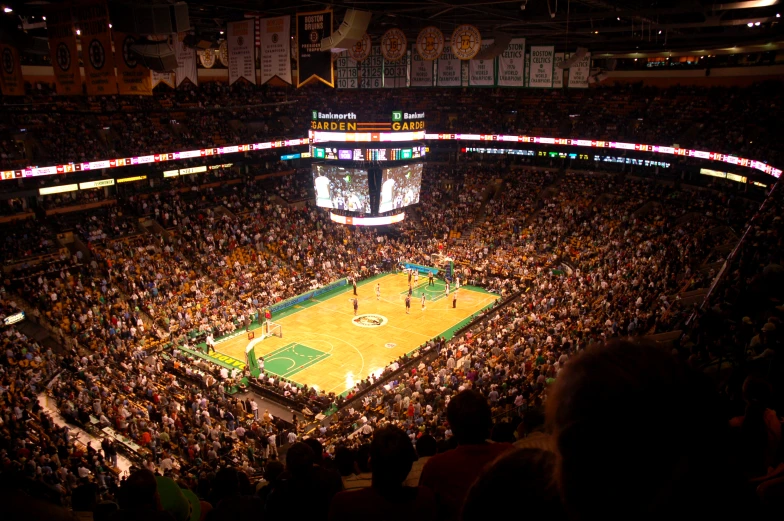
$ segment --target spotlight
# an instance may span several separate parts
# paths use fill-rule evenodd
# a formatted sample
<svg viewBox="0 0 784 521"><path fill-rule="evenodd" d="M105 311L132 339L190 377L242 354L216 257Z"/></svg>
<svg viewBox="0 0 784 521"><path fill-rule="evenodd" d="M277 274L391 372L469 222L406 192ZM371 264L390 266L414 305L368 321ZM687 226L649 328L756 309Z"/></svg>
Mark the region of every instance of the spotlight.
<svg viewBox="0 0 784 521"><path fill-rule="evenodd" d="M750 22L748 23L747 24L748 27L752 27L755 25L751 22Z"/></svg>
<svg viewBox="0 0 784 521"><path fill-rule="evenodd" d="M760 26L761 23L759 21L754 24L756 26Z"/></svg>
<svg viewBox="0 0 784 521"><path fill-rule="evenodd" d="M658 33L660 36L662 34L662 30L659 30Z"/></svg>
<svg viewBox="0 0 784 521"><path fill-rule="evenodd" d="M81 33L80 29L77 29L76 32L77 35L81 35Z"/></svg>
<svg viewBox="0 0 784 521"><path fill-rule="evenodd" d="M9 13L13 12L13 9L9 7L4 7L4 11L5 13Z"/></svg>

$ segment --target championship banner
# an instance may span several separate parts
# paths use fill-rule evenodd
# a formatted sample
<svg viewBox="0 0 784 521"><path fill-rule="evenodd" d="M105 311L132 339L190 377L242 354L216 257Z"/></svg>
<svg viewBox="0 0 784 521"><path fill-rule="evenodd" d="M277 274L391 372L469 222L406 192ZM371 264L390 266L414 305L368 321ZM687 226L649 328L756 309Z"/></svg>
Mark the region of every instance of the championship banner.
<svg viewBox="0 0 784 521"><path fill-rule="evenodd" d="M138 62L135 54L131 52L131 46L135 44L137 39L136 36L113 31L113 36L114 48L117 56L116 65L118 74L117 78L119 94L124 95L152 95L152 83L151 72L148 68L143 66Z"/></svg>
<svg viewBox="0 0 784 521"><path fill-rule="evenodd" d="M48 32L51 59L56 87L57 95L82 95L82 82L79 64L76 38L73 21L73 15L70 6L66 7L53 8L46 10L46 24Z"/></svg>
<svg viewBox="0 0 784 521"><path fill-rule="evenodd" d="M106 2L102 0L94 1L80 2L74 9L81 33L81 43L85 74L86 89L88 95L102 95L117 94L117 82L115 76L115 66L112 51L108 14Z"/></svg>
<svg viewBox="0 0 784 521"><path fill-rule="evenodd" d="M468 82L469 86L495 86L495 60L475 60L471 59L469 63ZM482 40L481 45L481 50L489 46L493 43L493 40Z"/></svg>
<svg viewBox="0 0 784 521"><path fill-rule="evenodd" d="M227 23L227 37L229 57L229 85L230 85L243 78L252 84L256 85L255 57L254 53L255 31L255 20L251 19L247 19L243 21L231 22Z"/></svg>
<svg viewBox="0 0 784 521"><path fill-rule="evenodd" d="M384 58L385 62L397 62L406 56L407 40L403 31L397 28L392 28L385 32L381 39L381 51Z"/></svg>
<svg viewBox="0 0 784 521"><path fill-rule="evenodd" d="M446 46L437 61L437 69L436 86L443 87L461 87L461 71L462 65L460 60L453 55L450 47Z"/></svg>
<svg viewBox="0 0 784 521"><path fill-rule="evenodd" d="M509 87L521 87L525 86L524 79L524 62L525 38L516 38L511 40L508 46L497 59L498 67L498 78L497 85Z"/></svg>
<svg viewBox="0 0 784 521"><path fill-rule="evenodd" d="M340 89L355 89L359 88L358 79L358 64L355 59L351 57L349 49L340 53L335 63L336 77L336 87ZM368 49L369 54L370 49Z"/></svg>
<svg viewBox="0 0 784 521"><path fill-rule="evenodd" d="M297 26L296 30L298 79L297 84L298 88L315 78L331 87L334 87L334 76L331 51L321 51L321 41L332 34L332 10L320 11L297 14Z"/></svg>
<svg viewBox="0 0 784 521"><path fill-rule="evenodd" d="M152 88L154 89L158 84L163 83L170 86L172 88L176 88L175 79L175 72L163 72L151 71L152 81Z"/></svg>
<svg viewBox="0 0 784 521"><path fill-rule="evenodd" d="M481 43L481 37L477 28L470 24L466 24L457 27L453 32L451 39L451 49L454 56L461 60L470 60L479 52Z"/></svg>
<svg viewBox="0 0 784 521"><path fill-rule="evenodd" d="M444 49L445 41L443 33L437 28L433 26L428 26L418 33L416 44L416 51L423 60L432 61L438 59L441 55Z"/></svg>
<svg viewBox="0 0 784 521"><path fill-rule="evenodd" d="M553 88L563 88L563 69L557 66L562 63L567 57L564 53L555 53L554 57L553 80Z"/></svg>
<svg viewBox="0 0 784 521"><path fill-rule="evenodd" d="M411 72L410 87L432 87L434 83L434 62L423 59L416 50L411 52Z"/></svg>
<svg viewBox="0 0 784 521"><path fill-rule="evenodd" d="M292 84L291 73L290 46L290 15L281 17L260 19L261 69L261 85L276 77L288 84Z"/></svg>
<svg viewBox="0 0 784 521"><path fill-rule="evenodd" d="M536 88L552 88L553 84L554 46L531 46L530 61L531 66L529 87Z"/></svg>
<svg viewBox="0 0 784 521"><path fill-rule="evenodd" d="M586 55L580 60L575 63L569 68L568 83L568 88L588 88L588 78L590 74L590 53L586 53Z"/></svg>
<svg viewBox="0 0 784 521"><path fill-rule="evenodd" d="M191 81L194 85L198 85L196 54L195 49L190 48L182 41L178 41L178 34L173 34L172 39L175 50L175 55L177 62L177 67L175 70L176 86L178 87L186 80Z"/></svg>
<svg viewBox="0 0 784 521"><path fill-rule="evenodd" d="M0 72L0 87L4 96L25 96L24 82L22 74L20 58L18 50L10 45L2 44L0 47L0 60L2 60L2 68Z"/></svg>
<svg viewBox="0 0 784 521"><path fill-rule="evenodd" d="M526 53L525 55L524 84L525 87L528 87L530 83L530 67L531 69L530 53Z"/></svg>

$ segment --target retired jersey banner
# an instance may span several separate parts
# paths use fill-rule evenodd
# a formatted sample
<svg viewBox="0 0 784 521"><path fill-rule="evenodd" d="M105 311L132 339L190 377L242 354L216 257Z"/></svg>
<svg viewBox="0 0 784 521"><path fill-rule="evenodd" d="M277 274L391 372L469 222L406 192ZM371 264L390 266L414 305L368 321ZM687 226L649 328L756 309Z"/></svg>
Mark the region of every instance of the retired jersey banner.
<svg viewBox="0 0 784 521"><path fill-rule="evenodd" d="M371 46L371 51L368 57L364 61L360 63L358 68L359 82L359 88L364 89L383 88L383 55L382 57L380 46Z"/></svg>
<svg viewBox="0 0 784 521"><path fill-rule="evenodd" d="M350 51L347 50L340 53L335 63L336 77L336 88L343 89L355 89L359 88L358 79L358 62L350 56Z"/></svg>
<svg viewBox="0 0 784 521"><path fill-rule="evenodd" d="M50 53L56 88L57 95L82 95L82 82L77 49L76 36L73 21L73 16L70 6L65 7L51 8L46 11L46 22L50 49Z"/></svg>
<svg viewBox="0 0 784 521"><path fill-rule="evenodd" d="M291 75L290 34L290 15L281 17L260 19L261 69L261 85L276 77L288 84L292 83Z"/></svg>
<svg viewBox="0 0 784 521"><path fill-rule="evenodd" d="M332 10L320 11L297 14L297 63L298 75L297 88L315 79L334 88L334 77L331 51L321 51L321 41L332 34Z"/></svg>
<svg viewBox="0 0 784 521"><path fill-rule="evenodd" d="M434 84L434 62L426 60L419 55L417 51L412 51L411 56L411 70L410 87L432 87Z"/></svg>
<svg viewBox="0 0 784 521"><path fill-rule="evenodd" d="M247 19L243 21L231 22L227 23L227 37L229 57L229 84L232 84L240 79L244 79L252 84L256 85L256 75L254 50L255 34L255 19Z"/></svg>
<svg viewBox="0 0 784 521"><path fill-rule="evenodd" d="M438 59L441 55L445 45L445 41L443 33L437 28L433 26L428 26L418 33L416 44L416 51L423 60L432 61Z"/></svg>
<svg viewBox="0 0 784 521"><path fill-rule="evenodd" d="M118 93L115 75L115 67L110 35L108 11L105 0L80 2L74 8L81 33L81 43L87 95L108 95Z"/></svg>
<svg viewBox="0 0 784 521"><path fill-rule="evenodd" d="M440 87L461 87L461 76L462 68L461 61L453 55L449 46L446 46L437 61L437 70L436 85Z"/></svg>
<svg viewBox="0 0 784 521"><path fill-rule="evenodd" d="M531 68L529 86L533 88L552 88L553 84L554 46L531 46L530 61Z"/></svg>
<svg viewBox="0 0 784 521"><path fill-rule="evenodd" d="M481 37L477 28L469 24L457 26L453 32L451 39L451 49L454 56L461 60L470 60L479 52L481 44Z"/></svg>
<svg viewBox="0 0 784 521"><path fill-rule="evenodd" d="M555 53L554 57L553 78L553 88L563 88L563 70L559 66L566 58L565 53Z"/></svg>
<svg viewBox="0 0 784 521"><path fill-rule="evenodd" d="M408 57L406 53L398 61L389 61L384 58L383 67L383 88L403 88L408 86Z"/></svg>
<svg viewBox="0 0 784 521"><path fill-rule="evenodd" d="M525 86L524 79L524 62L525 38L516 38L511 40L508 46L497 58L498 68L498 78L497 85L509 87L521 87Z"/></svg>
<svg viewBox="0 0 784 521"><path fill-rule="evenodd" d="M152 83L152 88L155 88L158 84L163 83L170 86L172 88L176 88L175 77L175 72L163 72L151 71Z"/></svg>
<svg viewBox="0 0 784 521"><path fill-rule="evenodd" d="M588 78L590 74L590 53L586 53L586 55L580 60L575 63L569 68L568 85L569 88L588 88Z"/></svg>
<svg viewBox="0 0 784 521"><path fill-rule="evenodd" d="M217 58L217 51L212 49L206 49L199 51L197 51L197 55L199 62L204 68L211 69L215 65Z"/></svg>
<svg viewBox="0 0 784 521"><path fill-rule="evenodd" d="M138 62L135 54L131 52L131 46L135 44L138 37L136 36L113 31L113 38L115 51L117 55L116 65L118 74L117 78L119 94L124 95L152 95L152 79L150 70Z"/></svg>
<svg viewBox="0 0 784 521"><path fill-rule="evenodd" d="M9 45L2 44L0 47L0 59L2 62L2 69L0 72L0 87L4 96L25 96L24 82L22 74L20 56L17 49Z"/></svg>
<svg viewBox="0 0 784 521"><path fill-rule="evenodd" d="M190 48L182 41L178 41L178 34L173 34L172 38L177 64L175 71L176 85L177 87L187 80L191 81L194 85L198 85L196 53L195 49Z"/></svg>
<svg viewBox="0 0 784 521"><path fill-rule="evenodd" d="M397 28L392 28L385 32L381 39L381 51L385 61L392 62L398 62L405 57L407 48L407 40L403 31Z"/></svg>
<svg viewBox="0 0 784 521"><path fill-rule="evenodd" d="M495 59L485 60L472 60L469 61L468 84L471 86L491 86L495 85ZM483 40L481 43L481 50L489 46L493 43L493 40Z"/></svg>

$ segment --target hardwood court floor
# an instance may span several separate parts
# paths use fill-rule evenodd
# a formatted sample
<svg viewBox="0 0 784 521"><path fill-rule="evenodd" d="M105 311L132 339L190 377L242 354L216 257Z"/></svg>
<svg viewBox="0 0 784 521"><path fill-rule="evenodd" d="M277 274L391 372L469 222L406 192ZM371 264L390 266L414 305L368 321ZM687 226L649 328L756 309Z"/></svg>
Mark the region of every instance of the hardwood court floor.
<svg viewBox="0 0 784 521"><path fill-rule="evenodd" d="M354 320L351 285L337 295L302 306L282 318L273 317L273 321L282 325L282 338L270 337L255 345L256 356L264 358L265 370L296 382L339 394L353 387L355 382L380 371L394 360L416 348L428 340L445 332L493 303L499 297L476 289L463 287L458 291L457 308L452 308L452 288L448 298L444 293L444 283L436 281L437 287L427 288L427 277L420 277L411 300L410 314L405 313L405 297L408 287L407 274L388 274L358 287L358 317L369 315L363 322L370 327L358 326ZM215 344L216 351L239 360L245 360L245 349L249 342L247 335L242 334ZM423 292L427 295L426 310L421 310L421 296ZM381 288L381 299L377 300L375 290L377 282ZM255 333L259 337L261 330L257 329Z"/></svg>

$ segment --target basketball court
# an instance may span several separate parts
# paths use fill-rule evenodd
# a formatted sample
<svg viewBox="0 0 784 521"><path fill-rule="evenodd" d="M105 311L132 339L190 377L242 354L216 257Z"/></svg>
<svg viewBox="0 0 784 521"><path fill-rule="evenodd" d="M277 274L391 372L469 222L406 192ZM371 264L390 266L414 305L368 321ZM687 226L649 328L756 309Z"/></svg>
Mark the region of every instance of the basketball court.
<svg viewBox="0 0 784 521"><path fill-rule="evenodd" d="M393 361L415 349L433 337L447 335L470 321L474 315L495 302L500 297L475 287L461 287L457 294L457 308L452 308L454 288L446 295L442 280L429 287L427 277L420 277L411 300L410 314L406 314L405 299L408 288L408 275L402 273L384 275L363 281L358 288L358 312L354 315L352 286L348 285L273 315L272 320L281 326L283 337L269 336L260 341L261 329L256 329L251 341L245 333L231 336L214 344L218 353L244 362L246 347L253 341L257 357L264 360L265 371L301 384L306 384L328 392L343 393L371 374L377 374ZM426 295L426 311L421 308L421 293ZM377 283L381 286L381 299L377 300L375 290Z"/></svg>

